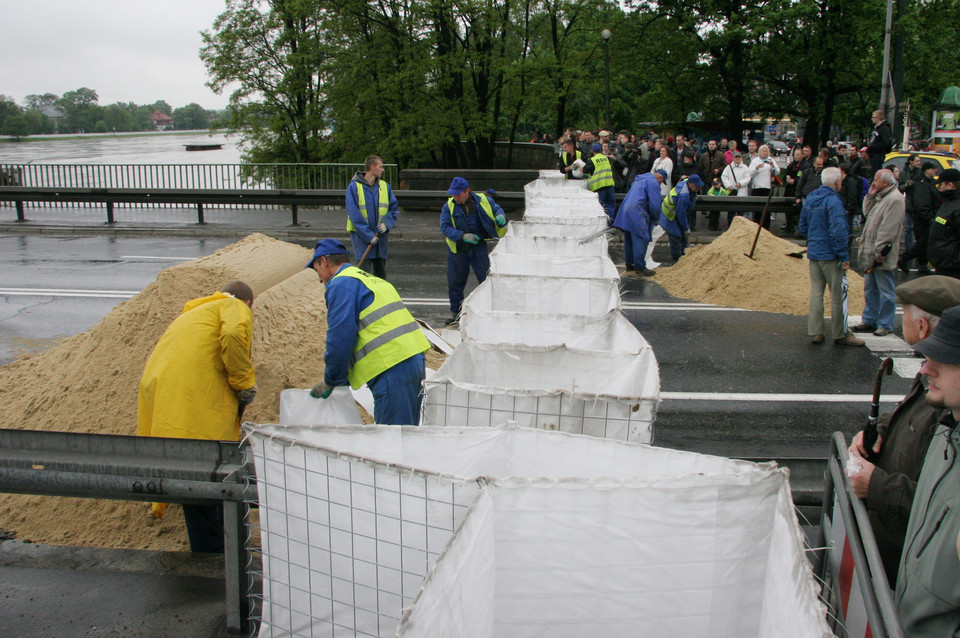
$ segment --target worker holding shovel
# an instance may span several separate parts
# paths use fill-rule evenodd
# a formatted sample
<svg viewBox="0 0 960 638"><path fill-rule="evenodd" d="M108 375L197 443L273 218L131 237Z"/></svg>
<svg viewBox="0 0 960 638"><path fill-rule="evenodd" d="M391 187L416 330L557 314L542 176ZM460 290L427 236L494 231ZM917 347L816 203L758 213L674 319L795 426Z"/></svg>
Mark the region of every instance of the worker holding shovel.
<svg viewBox="0 0 960 638"><path fill-rule="evenodd" d="M365 173L357 172L346 191L345 202L348 217L346 229L350 234L353 251L360 267L382 279L386 279L386 266L389 231L396 225L398 217L398 203L388 183L381 179L384 171L382 159L378 156L372 155L365 160Z"/></svg>

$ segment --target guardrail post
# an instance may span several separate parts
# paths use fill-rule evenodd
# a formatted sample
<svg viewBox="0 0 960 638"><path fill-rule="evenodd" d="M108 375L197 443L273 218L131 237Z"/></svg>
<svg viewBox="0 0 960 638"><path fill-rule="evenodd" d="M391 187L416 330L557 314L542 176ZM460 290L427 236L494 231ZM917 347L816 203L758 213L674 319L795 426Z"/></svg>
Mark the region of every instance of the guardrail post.
<svg viewBox="0 0 960 638"><path fill-rule="evenodd" d="M298 226L298 205L293 203L291 207L292 221L292 226Z"/></svg>
<svg viewBox="0 0 960 638"><path fill-rule="evenodd" d="M17 218L17 222L22 222L26 221L24 210L24 204L23 200L18 200L14 203L16 204Z"/></svg>
<svg viewBox="0 0 960 638"><path fill-rule="evenodd" d="M106 202L107 214L107 223L111 224L115 223L114 214L114 204L111 200Z"/></svg>
<svg viewBox="0 0 960 638"><path fill-rule="evenodd" d="M198 224L202 225L205 224L203 209L203 204L199 202L197 204Z"/></svg>
<svg viewBox="0 0 960 638"><path fill-rule="evenodd" d="M224 526L224 539L226 623L228 631L238 634L246 628L249 615L249 607L246 595L248 590L247 561L247 554L244 541L245 525L245 517L248 506L245 502L227 500L223 502Z"/></svg>

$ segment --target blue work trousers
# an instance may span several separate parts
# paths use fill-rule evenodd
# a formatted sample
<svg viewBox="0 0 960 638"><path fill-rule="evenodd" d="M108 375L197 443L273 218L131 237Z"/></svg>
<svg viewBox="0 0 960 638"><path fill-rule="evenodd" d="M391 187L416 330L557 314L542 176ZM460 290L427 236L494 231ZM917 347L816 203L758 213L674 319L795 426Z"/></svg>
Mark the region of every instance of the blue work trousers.
<svg viewBox="0 0 960 638"><path fill-rule="evenodd" d="M421 352L397 364L367 382L374 398L374 419L376 424L399 425L419 425L422 400L422 384L425 377L425 356Z"/></svg>
<svg viewBox="0 0 960 638"><path fill-rule="evenodd" d="M864 275L864 289L865 305L862 317L862 322L869 325L875 325L879 328L892 331L894 327L896 306L895 301L895 274L893 270L875 270L870 273Z"/></svg>
<svg viewBox="0 0 960 638"><path fill-rule="evenodd" d="M624 232L624 240L625 264L627 269L642 270L646 268L645 258L649 242L637 233L628 232Z"/></svg>
<svg viewBox="0 0 960 638"><path fill-rule="evenodd" d="M448 293L451 311L456 317L461 311L465 289L471 266L479 284L486 278L490 265L486 243L482 239L476 246L464 246L461 242L458 246L458 253L447 252L447 267Z"/></svg>
<svg viewBox="0 0 960 638"><path fill-rule="evenodd" d="M601 205L608 217L611 221L615 218L616 202L615 186L608 186L600 189L596 191Z"/></svg>
<svg viewBox="0 0 960 638"><path fill-rule="evenodd" d="M686 234L680 237L667 233L672 260L676 261L685 254L685 249L688 245L688 240Z"/></svg>

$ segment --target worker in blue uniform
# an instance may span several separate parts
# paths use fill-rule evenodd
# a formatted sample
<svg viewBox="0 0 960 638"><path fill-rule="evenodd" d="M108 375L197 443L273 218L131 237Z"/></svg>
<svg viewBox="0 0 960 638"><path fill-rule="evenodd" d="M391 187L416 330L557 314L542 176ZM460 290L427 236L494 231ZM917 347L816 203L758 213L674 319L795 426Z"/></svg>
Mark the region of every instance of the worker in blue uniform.
<svg viewBox="0 0 960 638"><path fill-rule="evenodd" d="M313 256L306 266L317 272L325 287L324 296L327 308L327 325L324 379L312 388L311 397L327 399L335 387L349 385L356 390L366 383L374 397L374 421L379 424L418 425L422 400L422 383L425 377L425 358L423 353L430 348L429 342L391 284L349 264L346 247L337 239L323 239L316 244Z"/></svg>
<svg viewBox="0 0 960 638"><path fill-rule="evenodd" d="M659 221L661 213L662 201L660 186L666 179L666 171L659 170L655 173L641 173L636 176L616 215L614 226L624 231L624 247L626 272L634 272L642 276L652 276L656 273L646 266L646 254L649 243L652 239L652 231Z"/></svg>
<svg viewBox="0 0 960 638"><path fill-rule="evenodd" d="M365 159L365 173L357 172L347 188L345 196L345 204L348 216L346 230L349 231L354 255L359 263L369 246L366 258L361 265L365 270L381 278L386 279L386 262L388 254L389 231L397 224L398 214L398 203L388 183L382 179L384 169L382 160L379 156L371 155Z"/></svg>
<svg viewBox="0 0 960 638"><path fill-rule="evenodd" d="M692 174L672 188L662 202L660 220L660 225L668 235L672 260L676 261L683 255L688 244L689 224L690 217L694 214L694 209L697 193L703 185L702 179L697 174Z"/></svg>
<svg viewBox="0 0 960 638"><path fill-rule="evenodd" d="M488 274L490 262L485 240L503 236L506 231L507 219L501 207L488 194L471 192L469 184L465 178L457 176L453 178L447 193L450 197L440 211L440 229L447 243L447 267L448 293L452 318L446 323L453 324L458 320L464 298L464 290L472 267L478 283L482 283Z"/></svg>

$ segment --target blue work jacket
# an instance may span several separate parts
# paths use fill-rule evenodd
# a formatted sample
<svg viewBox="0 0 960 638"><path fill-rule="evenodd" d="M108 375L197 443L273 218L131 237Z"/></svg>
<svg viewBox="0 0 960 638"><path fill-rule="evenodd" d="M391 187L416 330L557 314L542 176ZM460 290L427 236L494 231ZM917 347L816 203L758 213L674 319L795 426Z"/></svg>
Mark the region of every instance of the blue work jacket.
<svg viewBox="0 0 960 638"><path fill-rule="evenodd" d="M849 262L848 242L849 238L849 229L846 212L839 194L830 186L822 185L805 197L797 230L807 239L807 259L814 261L826 261L837 260L841 262Z"/></svg>
<svg viewBox="0 0 960 638"><path fill-rule="evenodd" d="M648 242L652 240L652 229L658 222L661 211L662 197L659 183L653 173L644 173L636 176L633 183L619 208L615 219L614 226L622 230L636 234Z"/></svg>
<svg viewBox="0 0 960 638"><path fill-rule="evenodd" d="M379 184L380 180L376 180L372 186L365 181L363 173L358 172L353 179L346 190L345 203L348 216L355 229L350 235L355 258L359 261L376 232L378 224L382 222L386 225L388 233L382 235L378 244L372 247L367 258L387 258L389 232L396 224L399 210L396 198L388 184L389 207L386 214L381 217L379 213ZM364 189L365 207L368 219L363 218L358 202L357 183Z"/></svg>

